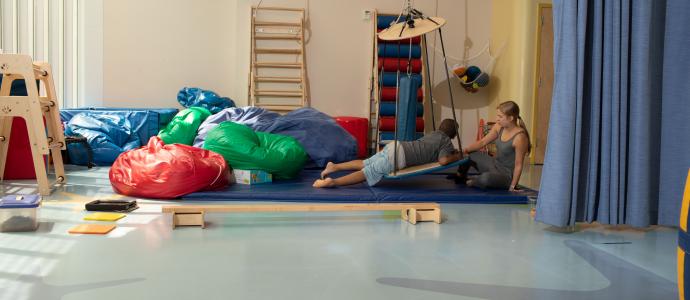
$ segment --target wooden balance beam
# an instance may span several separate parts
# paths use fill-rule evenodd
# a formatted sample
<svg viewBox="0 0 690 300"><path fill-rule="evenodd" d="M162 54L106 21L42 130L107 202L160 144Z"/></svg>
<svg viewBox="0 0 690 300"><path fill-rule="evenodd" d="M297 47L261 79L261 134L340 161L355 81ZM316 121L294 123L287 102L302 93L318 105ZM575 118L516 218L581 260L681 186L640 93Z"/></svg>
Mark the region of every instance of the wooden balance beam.
<svg viewBox="0 0 690 300"><path fill-rule="evenodd" d="M162 206L162 213L172 213L173 221L172 223L173 229L177 226L200 226L205 229L204 214L208 212L317 212L340 211L376 211L399 210L401 213L401 218L409 223L414 224L420 221L433 221L439 225L441 222L441 212L440 205L436 203L393 203L377 204L366 203L364 204L280 204L258 205L186 205Z"/></svg>

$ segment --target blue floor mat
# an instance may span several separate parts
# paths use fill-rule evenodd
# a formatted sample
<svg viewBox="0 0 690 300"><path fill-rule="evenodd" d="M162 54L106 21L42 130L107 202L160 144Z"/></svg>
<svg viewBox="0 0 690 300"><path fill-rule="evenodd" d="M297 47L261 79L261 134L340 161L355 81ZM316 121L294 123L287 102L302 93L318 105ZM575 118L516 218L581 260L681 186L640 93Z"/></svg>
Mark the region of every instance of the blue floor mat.
<svg viewBox="0 0 690 300"><path fill-rule="evenodd" d="M451 203L483 203L506 204L520 204L527 203L530 197L536 197L538 192L530 189L523 189L518 192L512 192L505 190L485 190L477 188L469 187L463 184L457 184L452 180L446 179L447 174L427 174L399 180L384 180L380 182L375 186L369 188L375 195L378 202L428 202Z"/></svg>
<svg viewBox="0 0 690 300"><path fill-rule="evenodd" d="M299 178L292 180L286 180L278 181L268 184L249 185L239 184L234 184L223 190L198 192L183 196L183 200L239 200L244 201L248 200L265 201L306 202L372 202L374 195L369 189L366 183L332 189L319 189L311 187L313 183L320 175L321 170L303 170Z"/></svg>
<svg viewBox="0 0 690 300"><path fill-rule="evenodd" d="M530 197L536 197L537 191L526 189L515 193L499 190L484 190L465 186L446 179L445 174L428 174L400 180L383 180L374 187L369 187L364 183L352 186L323 189L312 188L312 183L320 176L320 170L303 170L298 179L274 182L270 184L250 185L235 184L223 190L199 192L184 196L182 200L229 201L252 201L305 202L342 202L349 203L366 202L370 203L387 202L428 202L451 203L523 204L528 202ZM347 174L333 174L334 178Z"/></svg>

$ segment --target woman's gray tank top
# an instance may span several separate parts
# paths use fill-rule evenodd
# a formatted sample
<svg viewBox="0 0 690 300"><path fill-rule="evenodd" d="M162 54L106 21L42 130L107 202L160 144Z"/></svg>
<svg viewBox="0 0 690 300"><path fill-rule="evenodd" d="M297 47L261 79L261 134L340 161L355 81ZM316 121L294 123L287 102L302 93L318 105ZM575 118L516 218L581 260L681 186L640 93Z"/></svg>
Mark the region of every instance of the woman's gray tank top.
<svg viewBox="0 0 690 300"><path fill-rule="evenodd" d="M498 137L495 142L497 149L496 159L499 165L507 169L507 170L511 176L514 169L515 163L515 150L513 147L513 141L516 136L523 132L519 132L505 142L501 140L503 131L502 127L499 132Z"/></svg>

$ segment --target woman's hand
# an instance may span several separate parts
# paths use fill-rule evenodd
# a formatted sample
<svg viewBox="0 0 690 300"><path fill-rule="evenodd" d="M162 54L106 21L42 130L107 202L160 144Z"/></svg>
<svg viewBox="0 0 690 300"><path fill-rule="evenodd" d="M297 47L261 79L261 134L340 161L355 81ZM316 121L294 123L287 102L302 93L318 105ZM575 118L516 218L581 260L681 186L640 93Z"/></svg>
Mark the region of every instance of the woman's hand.
<svg viewBox="0 0 690 300"><path fill-rule="evenodd" d="M511 192L516 192L518 191L515 187L514 185L511 185L508 190Z"/></svg>

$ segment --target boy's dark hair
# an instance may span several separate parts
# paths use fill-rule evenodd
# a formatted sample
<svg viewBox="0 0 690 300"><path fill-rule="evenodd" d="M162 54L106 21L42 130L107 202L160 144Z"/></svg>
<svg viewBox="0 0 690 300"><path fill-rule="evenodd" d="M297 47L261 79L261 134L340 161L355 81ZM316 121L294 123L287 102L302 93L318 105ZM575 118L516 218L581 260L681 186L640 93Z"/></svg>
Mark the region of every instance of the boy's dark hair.
<svg viewBox="0 0 690 300"><path fill-rule="evenodd" d="M455 138L456 134L457 136L458 125L454 120L450 119L444 119L441 123L438 130L444 133L451 139Z"/></svg>

